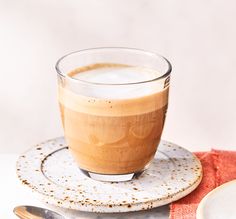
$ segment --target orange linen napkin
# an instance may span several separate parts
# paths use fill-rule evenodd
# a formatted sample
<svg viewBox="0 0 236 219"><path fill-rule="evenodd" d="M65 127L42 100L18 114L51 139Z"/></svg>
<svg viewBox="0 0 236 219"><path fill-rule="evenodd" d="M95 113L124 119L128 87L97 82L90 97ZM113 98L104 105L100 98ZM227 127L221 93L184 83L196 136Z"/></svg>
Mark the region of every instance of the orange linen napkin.
<svg viewBox="0 0 236 219"><path fill-rule="evenodd" d="M196 210L201 199L212 190L218 186L226 182L236 179L236 151L224 151L212 149L212 151L208 152L198 152L194 154L198 157L202 164L203 170L203 177L202 181L196 190L187 196L175 202L170 205L170 219L196 219Z"/></svg>

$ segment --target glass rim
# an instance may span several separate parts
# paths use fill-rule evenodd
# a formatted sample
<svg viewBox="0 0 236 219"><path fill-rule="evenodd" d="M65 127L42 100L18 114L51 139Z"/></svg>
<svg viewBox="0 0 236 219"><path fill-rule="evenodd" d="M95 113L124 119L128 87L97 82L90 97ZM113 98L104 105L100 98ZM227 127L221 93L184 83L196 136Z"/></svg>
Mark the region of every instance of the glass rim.
<svg viewBox="0 0 236 219"><path fill-rule="evenodd" d="M60 58L58 60L56 63L55 68L57 72L60 76L68 78L73 81L77 82L81 82L94 85L121 85L128 85L143 84L152 82L160 80L169 76L172 70L172 66L168 59L161 55L157 53L141 49L126 47L93 47L95 48L90 48L79 50L78 50L68 53ZM60 65L61 61L70 56L74 54L78 54L86 52L98 51L100 50L121 50L125 51L138 52L146 55L149 56L160 58L167 64L167 70L160 76L153 78L153 79L136 82L120 83L105 83L95 82L91 82L84 80L76 78L69 77L66 73L63 73L60 69Z"/></svg>

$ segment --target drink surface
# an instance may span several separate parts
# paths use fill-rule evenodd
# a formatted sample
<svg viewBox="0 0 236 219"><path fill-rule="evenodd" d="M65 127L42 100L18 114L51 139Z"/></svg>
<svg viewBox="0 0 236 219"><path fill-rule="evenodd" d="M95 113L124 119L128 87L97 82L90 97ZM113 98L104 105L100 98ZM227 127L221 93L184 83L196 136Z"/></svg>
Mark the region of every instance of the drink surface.
<svg viewBox="0 0 236 219"><path fill-rule="evenodd" d="M81 169L87 170L93 172L107 174L120 174L136 172L141 170L148 164L155 154L162 133L168 101L168 87L160 89L155 82L141 83L140 82L153 80L161 74L151 69L124 65L120 64L98 63L76 69L68 73L67 78L68 82L72 79L73 83L66 83L66 85L59 85L59 100L63 124L66 138L73 155Z"/></svg>

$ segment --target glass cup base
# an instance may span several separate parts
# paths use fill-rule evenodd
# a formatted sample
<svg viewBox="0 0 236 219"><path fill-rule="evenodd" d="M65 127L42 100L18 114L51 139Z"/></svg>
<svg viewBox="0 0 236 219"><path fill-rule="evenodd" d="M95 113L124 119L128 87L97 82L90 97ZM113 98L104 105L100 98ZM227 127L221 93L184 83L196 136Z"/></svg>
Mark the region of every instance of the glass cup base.
<svg viewBox="0 0 236 219"><path fill-rule="evenodd" d="M90 178L98 181L111 182L120 182L129 181L135 178L137 178L145 171L143 170L137 172L124 174L102 174L91 172L86 170L80 169L84 174Z"/></svg>

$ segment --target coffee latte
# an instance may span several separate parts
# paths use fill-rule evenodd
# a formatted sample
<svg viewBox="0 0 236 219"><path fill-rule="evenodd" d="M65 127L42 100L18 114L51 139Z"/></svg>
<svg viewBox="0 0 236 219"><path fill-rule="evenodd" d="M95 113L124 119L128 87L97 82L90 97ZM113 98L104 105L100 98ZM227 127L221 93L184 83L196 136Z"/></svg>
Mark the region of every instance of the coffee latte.
<svg viewBox="0 0 236 219"><path fill-rule="evenodd" d="M97 63L90 65L78 68L66 74L67 84L59 83L59 100L62 120L66 138L72 153L80 168L87 171L104 174L123 174L141 171L147 166L152 159L157 149L163 128L168 102L168 86L160 88L152 81L161 74L149 68L107 63ZM81 86L72 86L77 80ZM149 85L141 82L149 81Z"/></svg>

